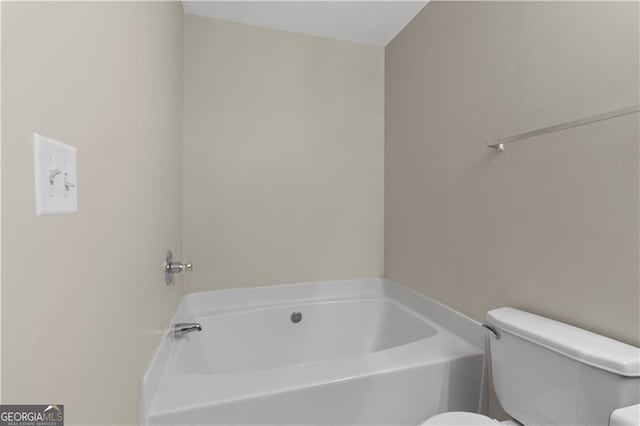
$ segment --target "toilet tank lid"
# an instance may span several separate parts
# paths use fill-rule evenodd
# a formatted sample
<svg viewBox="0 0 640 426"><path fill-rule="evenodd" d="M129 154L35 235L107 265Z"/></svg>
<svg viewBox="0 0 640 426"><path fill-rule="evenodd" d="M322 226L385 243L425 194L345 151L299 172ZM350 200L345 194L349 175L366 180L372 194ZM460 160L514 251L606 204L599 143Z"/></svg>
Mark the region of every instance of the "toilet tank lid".
<svg viewBox="0 0 640 426"><path fill-rule="evenodd" d="M487 322L499 329L534 343L588 365L618 374L623 376L640 377L640 348L635 347L577 327L527 312L507 307L490 310L486 317Z"/></svg>

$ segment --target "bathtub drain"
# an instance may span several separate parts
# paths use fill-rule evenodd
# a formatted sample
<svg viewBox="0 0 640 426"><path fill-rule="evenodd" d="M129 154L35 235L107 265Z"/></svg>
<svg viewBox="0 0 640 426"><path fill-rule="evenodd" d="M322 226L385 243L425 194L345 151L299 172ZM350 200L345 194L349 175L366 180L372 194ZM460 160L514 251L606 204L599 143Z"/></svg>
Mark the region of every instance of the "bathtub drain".
<svg viewBox="0 0 640 426"><path fill-rule="evenodd" d="M302 314L299 312L293 312L290 318L293 323L298 323L300 322L302 318Z"/></svg>

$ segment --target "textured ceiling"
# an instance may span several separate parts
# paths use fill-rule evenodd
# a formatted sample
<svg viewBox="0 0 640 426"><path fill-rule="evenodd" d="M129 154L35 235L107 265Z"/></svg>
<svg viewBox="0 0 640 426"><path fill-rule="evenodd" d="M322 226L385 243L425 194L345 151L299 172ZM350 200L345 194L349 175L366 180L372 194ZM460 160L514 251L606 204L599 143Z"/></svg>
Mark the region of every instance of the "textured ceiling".
<svg viewBox="0 0 640 426"><path fill-rule="evenodd" d="M426 5L428 1L183 1L185 14L195 15L268 28L372 45L384 46Z"/></svg>

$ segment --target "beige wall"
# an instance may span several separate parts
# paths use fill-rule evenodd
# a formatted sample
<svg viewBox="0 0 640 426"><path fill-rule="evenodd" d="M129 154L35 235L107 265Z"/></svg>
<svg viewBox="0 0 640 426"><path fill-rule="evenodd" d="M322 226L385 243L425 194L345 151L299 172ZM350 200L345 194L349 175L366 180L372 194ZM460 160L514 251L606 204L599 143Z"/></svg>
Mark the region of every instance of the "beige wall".
<svg viewBox="0 0 640 426"><path fill-rule="evenodd" d="M194 263L194 271L187 278L189 291L260 284L382 275L383 225L383 120L384 49L224 22L201 17L185 16L184 119L184 248L186 257Z"/></svg>
<svg viewBox="0 0 640 426"><path fill-rule="evenodd" d="M639 290L639 114L551 134L511 145L500 155L486 147L486 141L639 103L639 3L546 2L432 2L386 47L386 110L385 275L481 320L487 310L501 306L512 306L561 320L636 345L640 345Z"/></svg>
<svg viewBox="0 0 640 426"><path fill-rule="evenodd" d="M179 254L181 247L181 204L182 12L180 3L2 3L2 258L2 394L4 403L64 403L68 424L133 424L138 422L139 380L181 293L181 287L165 287L162 271L164 252L170 247ZM79 212L74 215L35 217L32 131L46 135L78 147Z"/></svg>

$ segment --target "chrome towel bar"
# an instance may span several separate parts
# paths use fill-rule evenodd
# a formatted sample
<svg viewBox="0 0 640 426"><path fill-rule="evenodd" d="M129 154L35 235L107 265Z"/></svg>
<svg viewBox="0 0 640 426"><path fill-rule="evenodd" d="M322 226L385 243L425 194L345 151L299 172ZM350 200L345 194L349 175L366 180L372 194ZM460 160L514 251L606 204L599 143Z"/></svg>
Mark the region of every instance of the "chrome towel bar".
<svg viewBox="0 0 640 426"><path fill-rule="evenodd" d="M488 143L488 147L492 148L500 152L504 151L506 144L512 143L517 141L567 129L581 126L622 116L635 113L640 112L640 104L628 107L619 109L600 114L587 117L535 130L505 138L498 138Z"/></svg>

